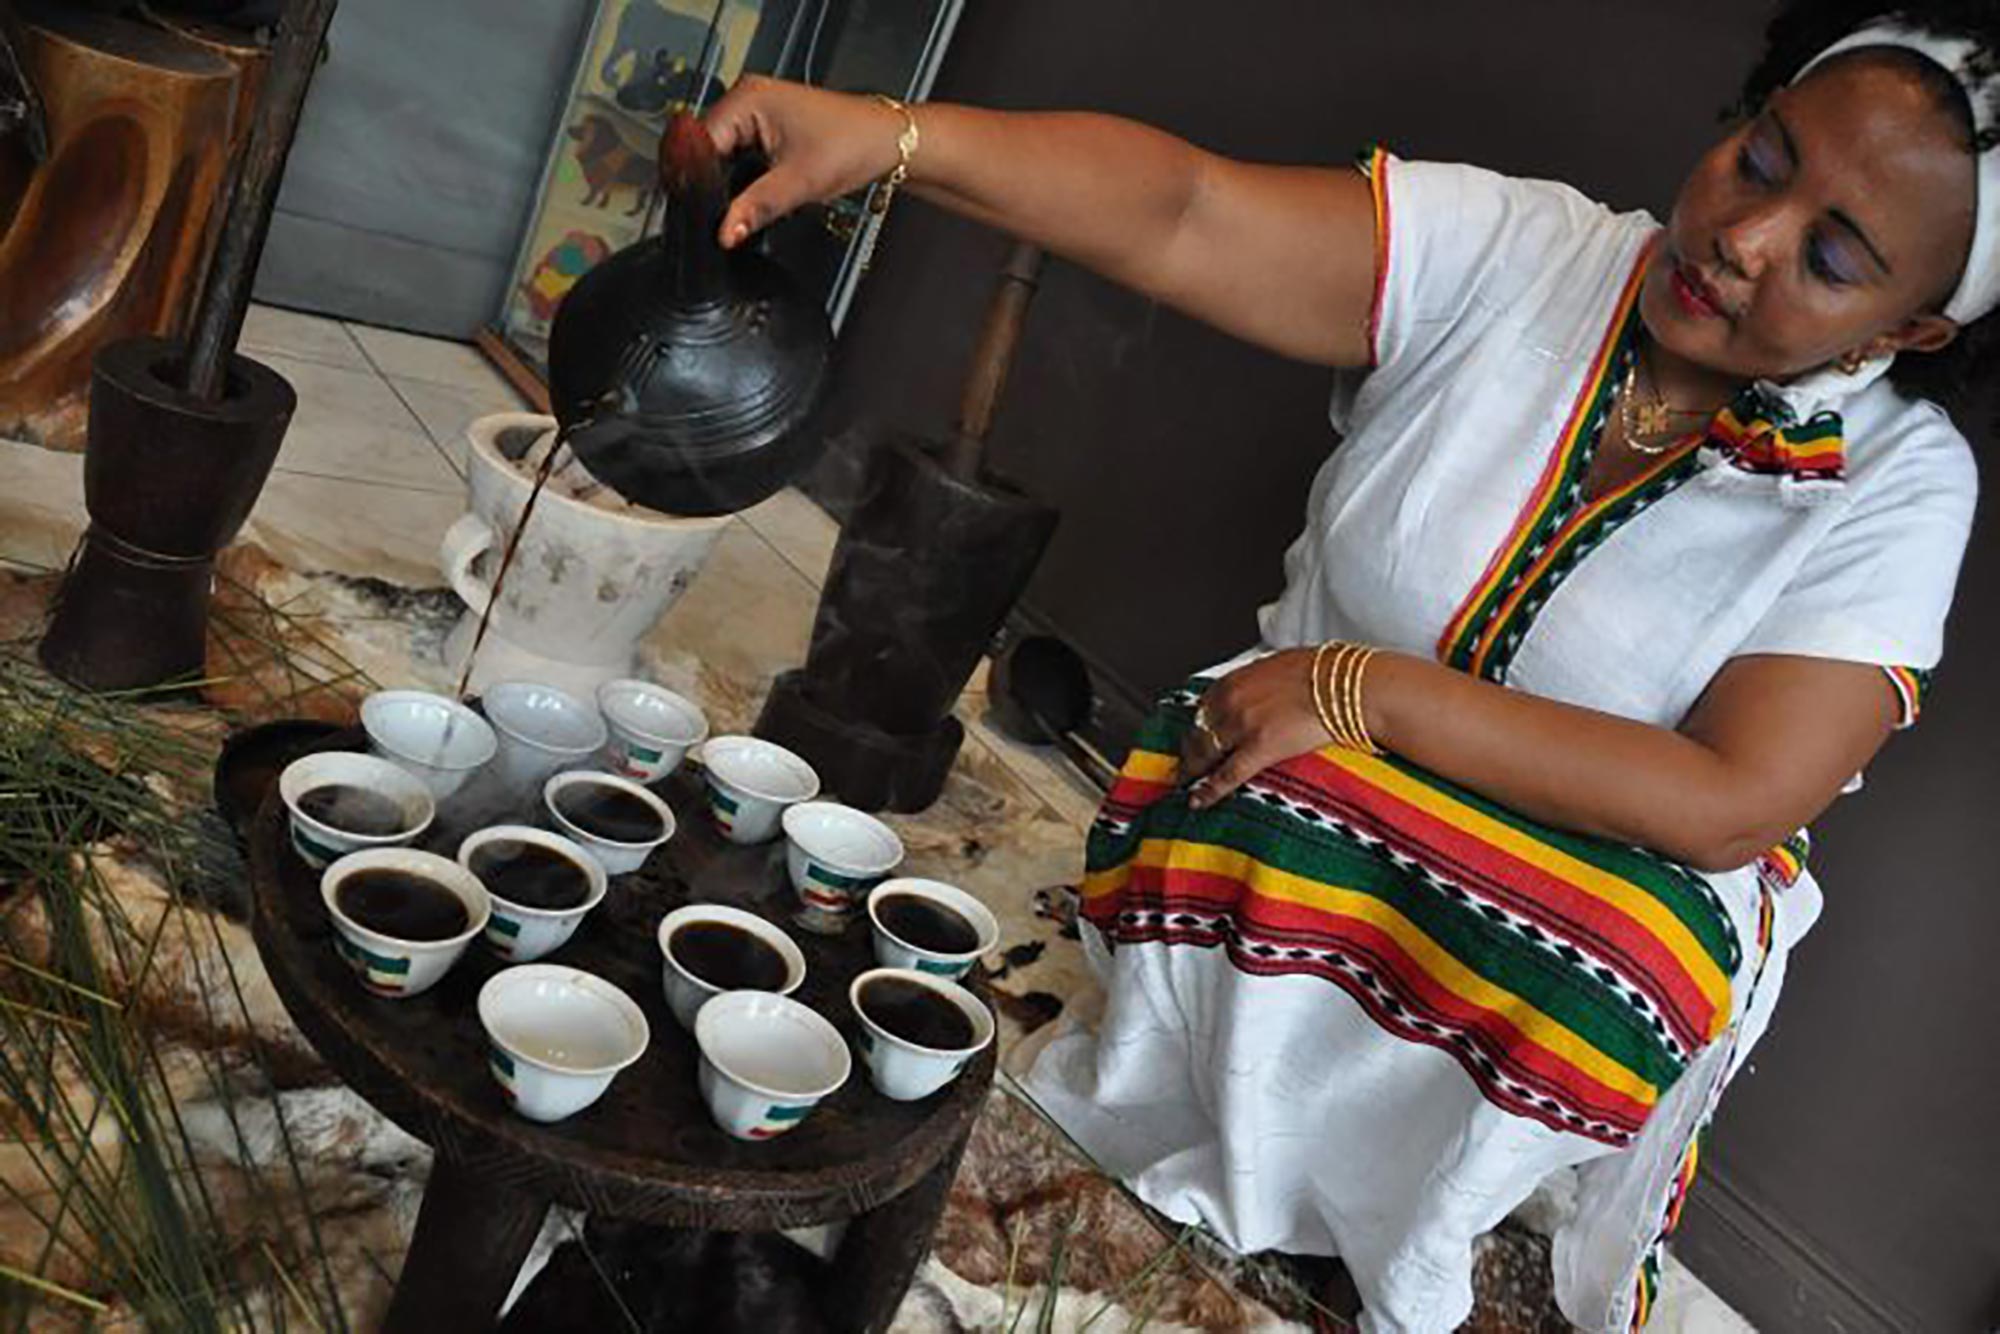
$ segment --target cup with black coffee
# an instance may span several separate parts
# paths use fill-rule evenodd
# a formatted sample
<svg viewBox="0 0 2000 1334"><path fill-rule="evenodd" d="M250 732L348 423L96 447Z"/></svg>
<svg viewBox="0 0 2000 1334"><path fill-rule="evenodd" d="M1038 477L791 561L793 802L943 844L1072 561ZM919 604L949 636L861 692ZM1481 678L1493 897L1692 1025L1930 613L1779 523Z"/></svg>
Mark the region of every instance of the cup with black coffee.
<svg viewBox="0 0 2000 1334"><path fill-rule="evenodd" d="M668 804L639 784L614 775L593 771L569 771L549 778L543 788L544 803L559 830L593 856L612 875L639 870L653 850L672 838L677 822Z"/></svg>
<svg viewBox="0 0 2000 1334"><path fill-rule="evenodd" d="M721 905L693 904L668 912L657 932L662 955L664 990L670 1008L684 1028L693 1030L698 1012L711 998L729 991L760 991L786 996L798 988L807 973L803 954L783 929L753 913Z"/></svg>
<svg viewBox="0 0 2000 1334"><path fill-rule="evenodd" d="M875 1088L885 1096L898 1101L912 1101L930 1096L955 1078L971 1060L995 1038L995 1023L989 1010L975 995L953 981L908 969L881 968L864 972L850 985L850 1002L863 1026L857 1040Z"/></svg>
<svg viewBox="0 0 2000 1334"><path fill-rule="evenodd" d="M461 842L456 860L482 882L493 904L483 939L502 959L528 963L564 945L607 892L608 877L601 863L569 838L526 825L500 825L478 831Z"/></svg>
<svg viewBox="0 0 2000 1334"><path fill-rule="evenodd" d="M434 985L461 957L470 941L484 930L490 913L490 900L479 880L457 863L436 854L408 848L384 848L351 853L335 862L322 874L321 895L336 929L335 948L370 992L393 999L414 996Z"/></svg>
<svg viewBox="0 0 2000 1334"><path fill-rule="evenodd" d="M280 775L279 791L289 813L292 846L309 866L319 870L346 854L367 849L408 845L427 829L435 816L435 801L427 785L392 762L375 756L341 751L316 753L291 762Z"/></svg>
<svg viewBox="0 0 2000 1334"><path fill-rule="evenodd" d="M882 967L910 969L945 978L961 978L981 956L998 948L999 924L985 905L964 890L942 882L911 877L886 880L869 893L868 904L876 960Z"/></svg>

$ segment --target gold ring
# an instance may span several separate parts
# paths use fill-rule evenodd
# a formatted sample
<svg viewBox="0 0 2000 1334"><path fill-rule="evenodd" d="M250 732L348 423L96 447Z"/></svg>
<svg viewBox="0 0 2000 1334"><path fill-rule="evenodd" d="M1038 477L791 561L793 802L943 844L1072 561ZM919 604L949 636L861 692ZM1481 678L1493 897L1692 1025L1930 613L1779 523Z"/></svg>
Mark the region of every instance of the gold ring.
<svg viewBox="0 0 2000 1334"><path fill-rule="evenodd" d="M1208 718L1205 704L1197 708L1193 720L1195 728L1208 743L1218 752L1227 750Z"/></svg>

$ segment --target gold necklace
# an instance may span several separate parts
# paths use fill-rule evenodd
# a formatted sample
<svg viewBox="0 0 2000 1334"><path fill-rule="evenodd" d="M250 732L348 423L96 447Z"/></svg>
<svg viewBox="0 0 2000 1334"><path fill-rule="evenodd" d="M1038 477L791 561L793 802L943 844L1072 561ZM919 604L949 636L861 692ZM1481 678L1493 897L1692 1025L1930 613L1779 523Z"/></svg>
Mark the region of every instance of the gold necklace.
<svg viewBox="0 0 2000 1334"><path fill-rule="evenodd" d="M1634 452L1646 456L1659 456L1679 443L1679 437L1672 435L1674 417L1703 417L1709 415L1700 411L1674 408L1659 390L1655 381L1651 388L1651 402L1640 402L1637 387L1637 374L1641 358L1645 355L1643 345L1631 359L1621 385L1619 410L1625 445ZM1641 437L1670 436L1655 444L1642 443Z"/></svg>

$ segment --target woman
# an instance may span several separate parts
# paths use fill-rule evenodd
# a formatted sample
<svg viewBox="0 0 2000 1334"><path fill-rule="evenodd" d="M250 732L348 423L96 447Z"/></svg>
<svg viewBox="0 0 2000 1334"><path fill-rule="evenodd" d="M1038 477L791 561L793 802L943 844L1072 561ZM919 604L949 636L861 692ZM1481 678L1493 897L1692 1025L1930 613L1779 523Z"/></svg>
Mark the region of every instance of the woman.
<svg viewBox="0 0 2000 1334"><path fill-rule="evenodd" d="M1578 1168L1580 1210L1555 1249L1559 1301L1576 1324L1602 1330L1644 1319L1653 1256L1692 1170L1694 1136L1770 1016L1789 951L1820 908L1797 836L1915 711L1941 638L1977 488L1970 450L1939 409L1906 390L2000 300L2000 161L1992 152L1997 6L1947 3L1872 25L1865 5L1799 5L1779 18L1745 118L1693 168L1667 221L1611 213L1565 187L1371 153L1358 171L1244 165L1111 118L903 107L756 81L726 97L710 120L724 151L757 142L775 164L724 219L726 245L794 206L888 176L943 205L1026 237L1267 348L1342 369L1332 415L1345 440L1320 472L1259 648L1175 691L1148 724L1092 835L1084 912L1109 952L1110 1008L1100 1032L1052 1044L1030 1087L1090 1152L1172 1217L1207 1224L1235 1247L1341 1255L1376 1330L1447 1330L1470 1313L1472 1244L1554 1171Z"/></svg>

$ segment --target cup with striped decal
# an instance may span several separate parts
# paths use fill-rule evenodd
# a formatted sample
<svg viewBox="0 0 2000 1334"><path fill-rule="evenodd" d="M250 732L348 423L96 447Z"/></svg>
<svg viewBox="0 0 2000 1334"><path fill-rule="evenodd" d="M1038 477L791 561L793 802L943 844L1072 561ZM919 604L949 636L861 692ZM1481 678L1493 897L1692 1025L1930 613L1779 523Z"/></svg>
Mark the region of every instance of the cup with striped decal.
<svg viewBox="0 0 2000 1334"><path fill-rule="evenodd" d="M514 1112L536 1122L558 1122L592 1105L608 1090L618 1073L638 1060L650 1042L650 1028L640 1007L618 987L583 970L551 964L528 964L500 970L482 986L477 1002L478 1015L488 1037L488 1066Z"/></svg>
<svg viewBox="0 0 2000 1334"><path fill-rule="evenodd" d="M387 759L353 752L328 750L296 759L281 772L278 787L289 816L290 840L295 851L312 869L321 869L349 853L367 849L404 846L414 841L432 824L436 803L427 785Z"/></svg>
<svg viewBox="0 0 2000 1334"><path fill-rule="evenodd" d="M820 784L817 774L805 760L780 745L749 736L723 736L704 743L699 757L705 771L710 813L718 830L730 841L746 845L766 842L778 832L783 809L818 796Z"/></svg>
<svg viewBox="0 0 2000 1334"><path fill-rule="evenodd" d="M903 877L884 881L870 892L867 903L876 960L881 967L908 969L948 979L961 978L982 956L998 948L1000 931L992 912L974 896L955 886L930 879Z"/></svg>
<svg viewBox="0 0 2000 1334"><path fill-rule="evenodd" d="M490 913L490 899L479 880L457 863L436 854L410 848L378 848L348 854L327 867L321 877L321 896L335 928L335 949L368 991L385 998L416 996L436 984L462 956L471 940L485 929ZM453 917L449 934L412 930L400 934L357 920L355 896L342 890L363 888L370 881L381 881L381 888L370 887L370 911L384 913L378 921L397 921L398 895L455 898L462 913ZM409 913L400 919L415 921Z"/></svg>
<svg viewBox="0 0 2000 1334"><path fill-rule="evenodd" d="M701 1009L694 1030L701 1057L698 1079L701 1093L719 1127L735 1138L752 1142L771 1139L798 1126L823 1099L840 1088L851 1074L852 1057L832 1023L797 1001L767 992L739 991L720 994Z"/></svg>
<svg viewBox="0 0 2000 1334"><path fill-rule="evenodd" d="M638 783L653 784L675 772L690 749L705 739L710 725L699 707L682 696L653 683L635 679L619 679L600 684L595 695L609 733L607 752L613 771Z"/></svg>
<svg viewBox="0 0 2000 1334"><path fill-rule="evenodd" d="M875 1089L895 1101L912 1101L928 1097L952 1081L995 1038L996 1026L989 1009L962 985L934 975L907 969L881 968L861 973L850 986L849 1001L861 1023L857 1043Z"/></svg>
<svg viewBox="0 0 2000 1334"><path fill-rule="evenodd" d="M607 893L609 878L601 863L575 842L558 834L526 825L497 825L474 832L459 845L457 862L481 880L489 895L492 910L484 934L485 944L504 960L526 964L563 946Z"/></svg>
<svg viewBox="0 0 2000 1334"><path fill-rule="evenodd" d="M835 802L813 800L786 808L781 823L787 837L787 870L793 888L802 905L801 924L820 932L837 932L854 919L868 891L892 873L904 858L904 846L895 832L879 819Z"/></svg>

